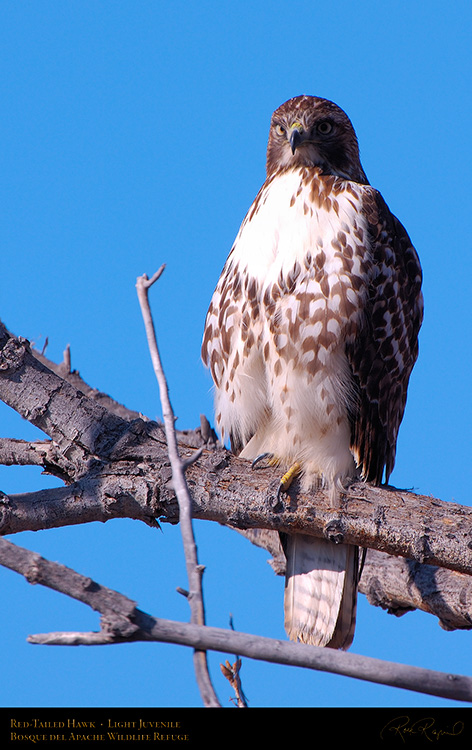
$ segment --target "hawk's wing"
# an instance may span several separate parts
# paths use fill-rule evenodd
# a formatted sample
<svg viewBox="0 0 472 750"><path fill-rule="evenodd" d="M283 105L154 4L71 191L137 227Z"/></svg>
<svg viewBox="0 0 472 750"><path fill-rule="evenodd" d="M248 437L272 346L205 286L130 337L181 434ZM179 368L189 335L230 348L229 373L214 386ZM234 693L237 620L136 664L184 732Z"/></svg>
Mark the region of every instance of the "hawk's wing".
<svg viewBox="0 0 472 750"><path fill-rule="evenodd" d="M223 441L229 437L232 451L237 455L251 438L263 418L266 395L265 379L262 372L262 358L258 347L255 343L261 328L261 323L254 311L254 301L257 296L255 282L247 276L243 277L233 256L237 238L221 274L207 313L201 352L203 362L210 370L215 387L215 411L216 427Z"/></svg>
<svg viewBox="0 0 472 750"><path fill-rule="evenodd" d="M370 186L363 189L363 210L369 225L371 259L373 263L373 274L370 286L363 329L355 339L347 344L346 351L358 392L357 404L351 415L351 448L365 479L381 484L384 467L387 482L394 465L397 434L404 412L409 377L418 354L418 336L423 314L423 300L421 292L422 273L418 257L405 229L391 212L379 193Z"/></svg>

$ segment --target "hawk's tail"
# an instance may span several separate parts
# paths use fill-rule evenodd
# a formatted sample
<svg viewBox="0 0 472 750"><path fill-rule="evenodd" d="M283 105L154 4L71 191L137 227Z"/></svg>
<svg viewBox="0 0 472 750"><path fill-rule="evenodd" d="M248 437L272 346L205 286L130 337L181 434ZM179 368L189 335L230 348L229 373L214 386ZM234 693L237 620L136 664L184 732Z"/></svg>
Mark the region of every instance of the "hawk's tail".
<svg viewBox="0 0 472 750"><path fill-rule="evenodd" d="M287 560L285 594L285 628L290 638L314 645L345 649L349 648L353 639L356 619L357 587L359 575L359 558L358 547L353 545L338 544L309 536L296 534L287 536L284 540L284 547Z"/></svg>

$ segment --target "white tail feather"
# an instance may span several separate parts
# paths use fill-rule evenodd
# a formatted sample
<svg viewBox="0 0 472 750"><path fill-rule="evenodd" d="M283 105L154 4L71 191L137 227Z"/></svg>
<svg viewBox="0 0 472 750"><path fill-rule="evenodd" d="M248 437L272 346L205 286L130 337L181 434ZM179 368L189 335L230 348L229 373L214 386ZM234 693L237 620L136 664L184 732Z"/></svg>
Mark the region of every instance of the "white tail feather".
<svg viewBox="0 0 472 750"><path fill-rule="evenodd" d="M346 649L352 644L355 625L358 575L358 547L351 545L338 545L332 542L304 535L288 535L285 552L287 560L285 596L285 628L290 638L314 645Z"/></svg>

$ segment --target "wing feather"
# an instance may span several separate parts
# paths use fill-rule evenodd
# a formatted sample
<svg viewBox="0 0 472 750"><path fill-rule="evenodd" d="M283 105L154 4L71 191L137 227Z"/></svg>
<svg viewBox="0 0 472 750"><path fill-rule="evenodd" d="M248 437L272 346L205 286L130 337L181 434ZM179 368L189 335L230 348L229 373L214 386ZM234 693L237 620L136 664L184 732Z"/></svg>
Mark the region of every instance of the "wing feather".
<svg viewBox="0 0 472 750"><path fill-rule="evenodd" d="M372 265L372 278L370 282L363 327L355 339L347 344L346 351L359 397L351 415L351 447L365 479L381 484L384 473L386 482L394 466L397 435L404 411L409 378L418 354L418 336L423 314L423 300L421 290L422 274L418 256L404 227L390 211L380 194L372 188L366 187L363 192L362 210L368 222Z"/></svg>

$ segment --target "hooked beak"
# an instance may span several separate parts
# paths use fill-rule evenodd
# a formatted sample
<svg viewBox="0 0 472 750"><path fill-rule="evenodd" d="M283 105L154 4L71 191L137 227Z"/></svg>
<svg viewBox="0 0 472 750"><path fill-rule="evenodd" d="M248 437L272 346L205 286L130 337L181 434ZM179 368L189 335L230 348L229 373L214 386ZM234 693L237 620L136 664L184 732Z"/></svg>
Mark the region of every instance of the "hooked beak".
<svg viewBox="0 0 472 750"><path fill-rule="evenodd" d="M294 123L290 130L289 140L292 153L293 155L299 145L303 142L304 138L304 133L302 125L299 123Z"/></svg>

